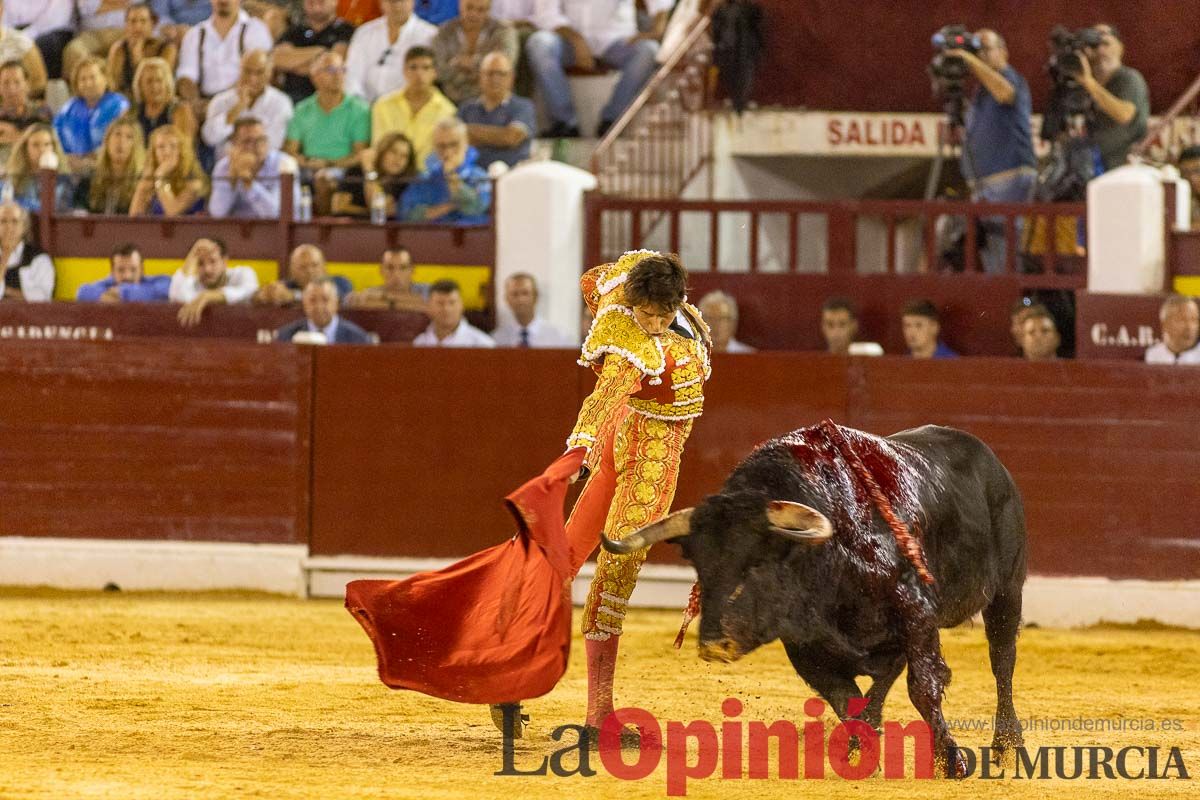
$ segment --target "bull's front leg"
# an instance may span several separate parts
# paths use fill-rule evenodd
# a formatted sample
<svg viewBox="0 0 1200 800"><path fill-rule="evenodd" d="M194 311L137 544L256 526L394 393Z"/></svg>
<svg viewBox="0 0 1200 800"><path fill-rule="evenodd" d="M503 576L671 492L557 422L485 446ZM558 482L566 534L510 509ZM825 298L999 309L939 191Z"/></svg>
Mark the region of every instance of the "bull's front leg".
<svg viewBox="0 0 1200 800"><path fill-rule="evenodd" d="M946 765L946 774L961 778L967 776L966 760L958 751L942 712L942 698L952 675L942 656L939 631L932 602L928 596L909 583L903 581L897 588L895 598L905 634L905 648L907 656L909 696L913 704L930 728L933 742L935 761L938 765Z"/></svg>

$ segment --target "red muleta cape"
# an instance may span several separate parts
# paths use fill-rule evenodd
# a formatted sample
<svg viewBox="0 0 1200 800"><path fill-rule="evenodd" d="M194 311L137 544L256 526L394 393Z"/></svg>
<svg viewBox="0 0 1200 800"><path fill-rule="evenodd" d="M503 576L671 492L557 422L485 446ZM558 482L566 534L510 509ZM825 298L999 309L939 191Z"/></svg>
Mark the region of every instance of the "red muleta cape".
<svg viewBox="0 0 1200 800"><path fill-rule="evenodd" d="M564 525L563 507L570 477L579 471L584 455L582 448L566 452L537 477L507 496L506 504L518 522L518 533L508 541L482 551L437 572L420 573L402 581L360 580L347 584L345 608L359 621L375 646L380 680L391 688L413 690L452 701L483 704L515 702L543 695L554 687L566 669L570 646L572 565Z"/></svg>

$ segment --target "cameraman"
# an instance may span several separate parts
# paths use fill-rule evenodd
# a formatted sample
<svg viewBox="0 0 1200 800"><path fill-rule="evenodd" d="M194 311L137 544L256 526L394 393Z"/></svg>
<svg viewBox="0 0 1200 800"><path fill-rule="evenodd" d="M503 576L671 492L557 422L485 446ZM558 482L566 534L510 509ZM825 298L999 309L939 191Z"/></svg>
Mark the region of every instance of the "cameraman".
<svg viewBox="0 0 1200 800"><path fill-rule="evenodd" d="M1081 71L1078 80L1092 99L1097 113L1089 124L1089 134L1094 145L1098 148L1105 170L1114 169L1126 163L1129 149L1146 135L1150 104L1148 87L1140 72L1122 64L1123 44L1115 27L1108 24L1097 24L1092 28L1100 38L1099 44L1080 53Z"/></svg>
<svg viewBox="0 0 1200 800"><path fill-rule="evenodd" d="M971 182L972 196L975 201L1011 203L1030 200L1036 178L1035 160L1031 130L1031 96L1027 82L1008 62L1008 53L1004 39L993 30L983 29L976 34L979 46L978 55L962 49L949 49L947 55L961 57L980 84L972 97L966 116L966 133L962 157L964 173ZM987 238L981 249L981 258L986 273L1002 273L1005 269L1006 246L1004 216L994 216L980 219ZM1018 218L1017 240L1021 235Z"/></svg>

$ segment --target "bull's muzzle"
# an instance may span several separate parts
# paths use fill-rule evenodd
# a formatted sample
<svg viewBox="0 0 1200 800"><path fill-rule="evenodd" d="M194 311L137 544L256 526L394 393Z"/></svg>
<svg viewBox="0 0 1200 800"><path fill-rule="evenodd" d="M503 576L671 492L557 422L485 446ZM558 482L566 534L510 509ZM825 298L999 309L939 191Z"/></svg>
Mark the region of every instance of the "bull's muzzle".
<svg viewBox="0 0 1200 800"><path fill-rule="evenodd" d="M740 659L743 654L740 647L732 640L727 638L717 640L700 642L699 654L702 659L709 662L729 663Z"/></svg>

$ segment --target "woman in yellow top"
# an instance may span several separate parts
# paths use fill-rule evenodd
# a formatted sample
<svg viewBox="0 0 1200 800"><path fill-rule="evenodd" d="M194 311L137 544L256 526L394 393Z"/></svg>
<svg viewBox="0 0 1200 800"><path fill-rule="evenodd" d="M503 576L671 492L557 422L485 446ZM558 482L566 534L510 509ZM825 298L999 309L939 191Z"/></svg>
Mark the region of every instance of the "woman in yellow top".
<svg viewBox="0 0 1200 800"><path fill-rule="evenodd" d="M567 443L568 448L582 447L588 451L579 478L591 476L566 525L575 572L597 544L600 532L615 540L667 515L674 496L683 448L694 422L703 409L703 385L710 375L710 337L697 309L686 302L686 271L676 255L635 250L612 264L593 268L581 278L581 289L596 318L583 345L580 363L593 368L598 376L594 392L585 400ZM646 554L645 550L621 556L601 551L584 610L582 624L588 664L588 703L585 726L596 729L613 709L613 681L618 643L627 604Z"/></svg>

